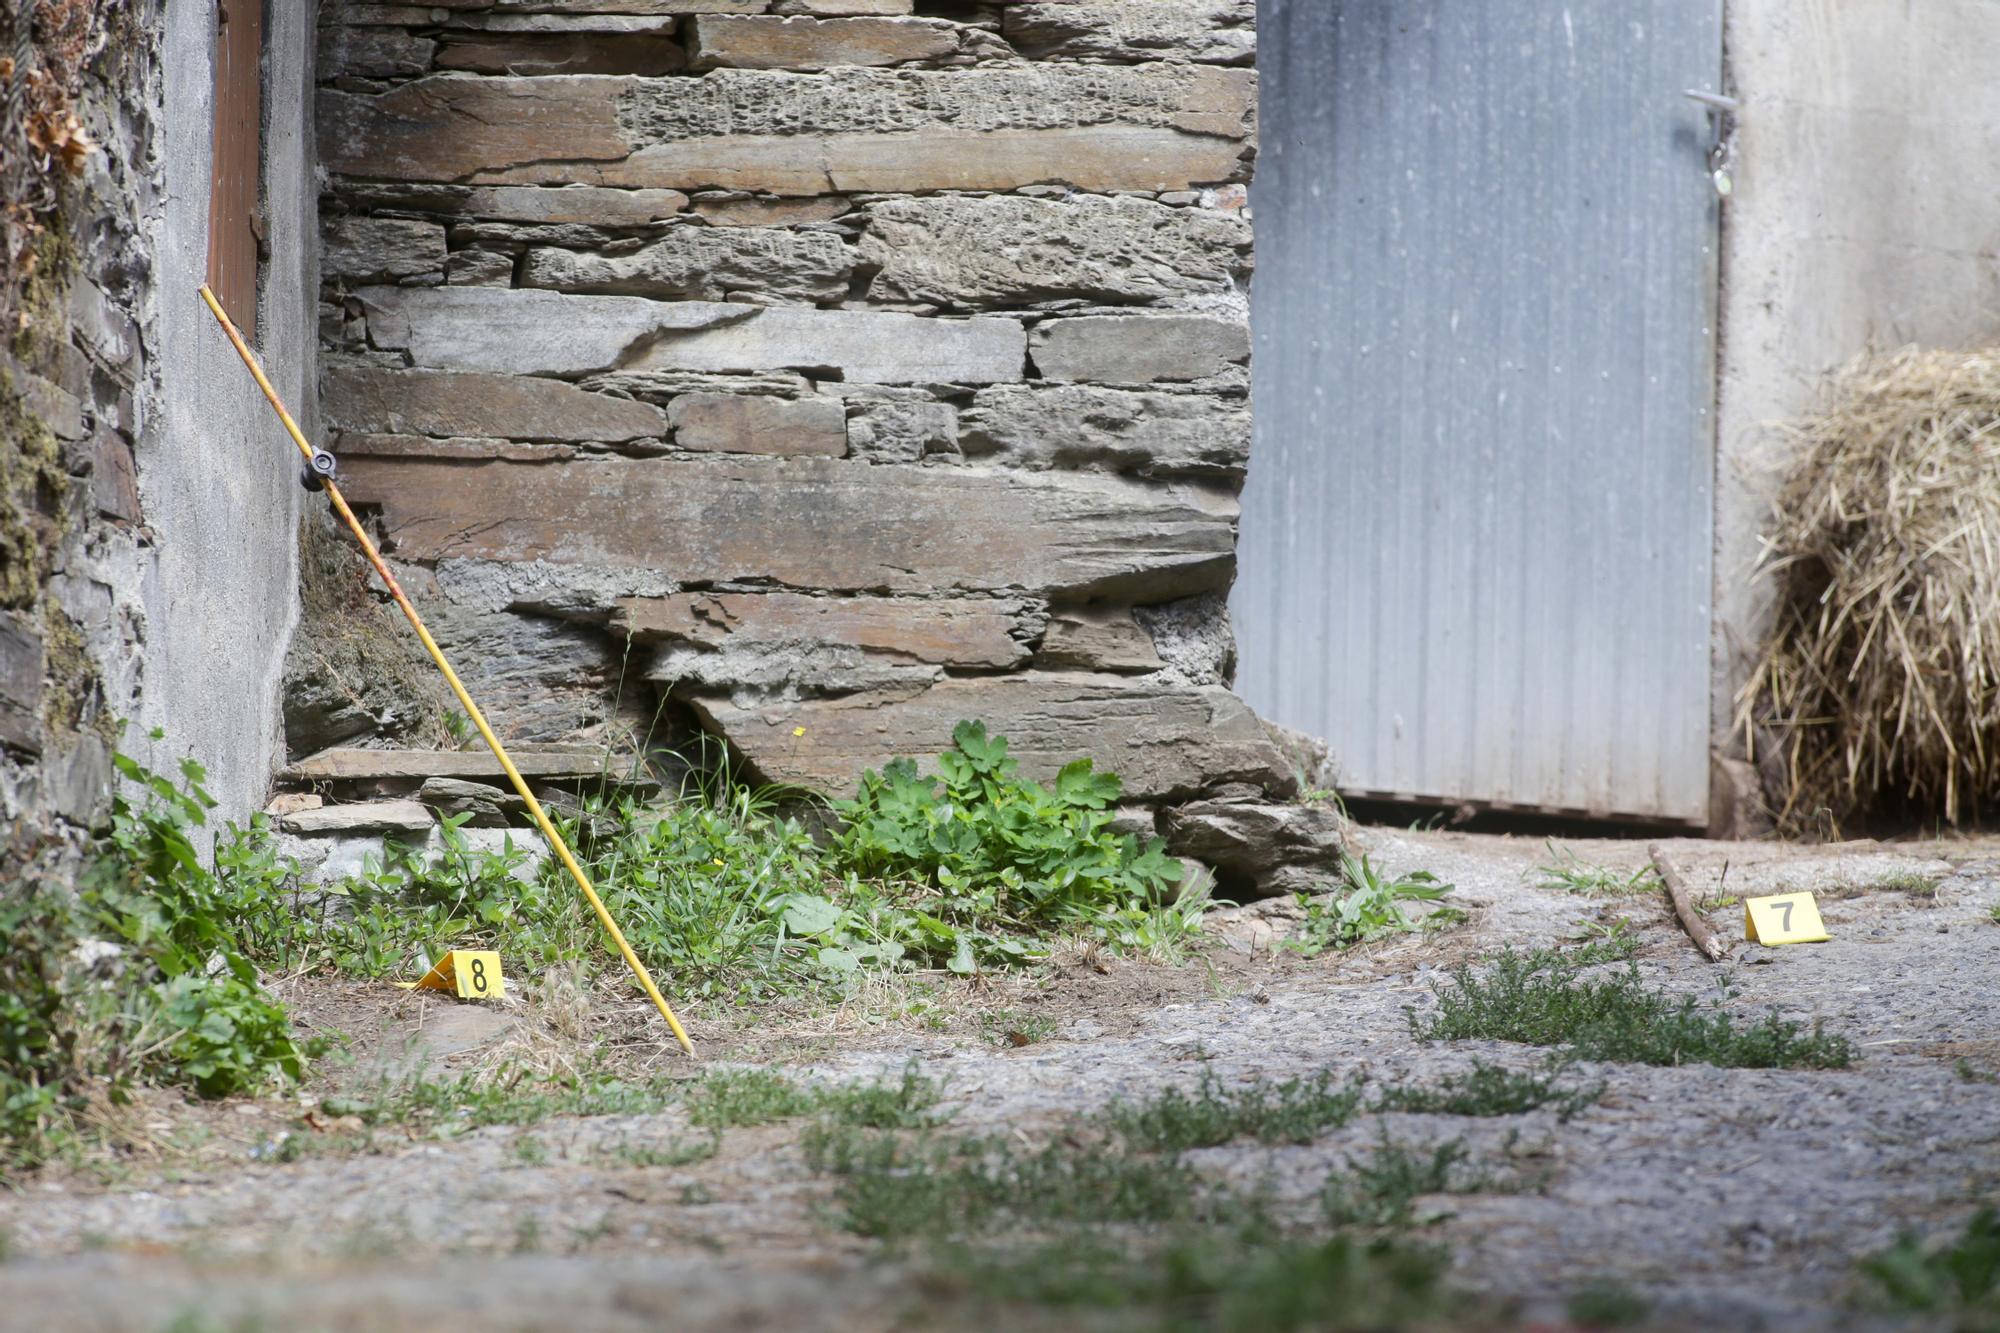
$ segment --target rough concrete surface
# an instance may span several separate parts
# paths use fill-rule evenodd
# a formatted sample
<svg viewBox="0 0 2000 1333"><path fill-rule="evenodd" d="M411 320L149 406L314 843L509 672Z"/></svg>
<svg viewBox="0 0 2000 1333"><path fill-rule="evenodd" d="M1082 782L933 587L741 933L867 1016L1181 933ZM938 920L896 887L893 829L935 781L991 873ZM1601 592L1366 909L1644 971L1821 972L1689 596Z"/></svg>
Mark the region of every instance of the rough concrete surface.
<svg viewBox="0 0 2000 1333"><path fill-rule="evenodd" d="M301 500L296 457L256 385L194 292L206 273L214 21L207 7L179 5L164 12L163 210L155 239L151 351L156 359L158 398L138 452L140 489L154 540L142 574L146 625L144 688L136 721L166 730L153 759L166 772L182 754L200 757L224 813L239 820L263 802L278 749L278 692L284 652L297 611L295 526ZM318 235L309 128L313 36L311 7L272 6L266 33L264 220L269 256L260 288L256 348L277 388L311 438L316 430Z"/></svg>
<svg viewBox="0 0 2000 1333"><path fill-rule="evenodd" d="M1595 899L1537 886L1548 849L1531 840L1363 830L1358 839L1389 872L1428 868L1451 882L1472 920L1456 930L1308 960L1254 946L1254 909L1219 914L1207 962L1172 968L1117 958L1060 962L1037 982L998 978L929 1009L927 1020L887 1017L863 997L836 1014L695 1014L691 1030L709 1060L788 1064L798 1077L853 1081L895 1076L910 1059L947 1084L957 1124L1043 1140L1109 1100L1194 1084L1205 1069L1224 1082L1367 1073L1377 1084L1464 1070L1475 1057L1529 1070L1545 1053L1498 1043L1417 1044L1405 1011L1424 1011L1447 966L1504 944L1545 945L1617 916L1630 920L1647 982L1720 1000L1743 1018L1775 1009L1850 1037L1860 1055L1852 1070L1824 1072L1585 1066L1604 1092L1567 1125L1546 1110L1488 1120L1372 1113L1310 1145L1272 1149L1241 1142L1191 1155L1199 1171L1288 1204L1309 1198L1326 1172L1388 1135L1422 1145L1457 1138L1542 1176L1539 1188L1426 1201L1449 1215L1426 1233L1453 1250L1452 1280L1479 1295L1469 1327L1561 1327L1564 1296L1593 1281L1618 1280L1653 1302L1653 1327L1807 1329L1894 1326L1851 1309L1853 1262L1910 1229L1954 1229L2000 1178L2000 1086L1956 1073L2000 1068L2000 925L2000 866L1989 847L1791 849L1752 844L1671 843L1698 897L1728 891L1816 886L1834 939L1826 945L1738 950L1722 967L1700 960L1653 894ZM728 1131L718 1157L690 1168L637 1168L605 1154L618 1144L668 1145L688 1132L680 1111L475 1131L450 1142L383 1143L378 1155L272 1164L255 1160L301 1123L297 1099L149 1110L157 1137L199 1126L191 1158L128 1161L112 1182L54 1172L0 1199L13 1256L0 1269L0 1300L25 1326L148 1330L182 1314L219 1324L259 1316L291 1328L408 1327L450 1315L495 1328L783 1327L892 1327L916 1292L904 1269L826 1222L823 1191L784 1127ZM449 1001L386 999L363 983L319 983L381 1027L357 1048L364 1058L408 1060L429 1049L449 1070L482 1058ZM980 1040L980 1012L1005 1005L1043 1015L1055 1035L1018 1048ZM1637 843L1573 844L1577 857L1628 871L1645 862ZM632 1027L631 1058L662 1050L638 1006L604 1020ZM1712 914L1729 935L1733 907Z"/></svg>

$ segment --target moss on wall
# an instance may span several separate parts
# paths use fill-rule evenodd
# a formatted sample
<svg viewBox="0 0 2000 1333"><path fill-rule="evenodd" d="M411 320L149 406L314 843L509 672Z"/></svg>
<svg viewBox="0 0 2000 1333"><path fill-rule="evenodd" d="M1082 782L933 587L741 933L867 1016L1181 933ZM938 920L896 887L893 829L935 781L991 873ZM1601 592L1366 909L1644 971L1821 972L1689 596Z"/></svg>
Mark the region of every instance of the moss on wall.
<svg viewBox="0 0 2000 1333"><path fill-rule="evenodd" d="M0 367L0 607L18 609L32 606L37 600L63 533L70 479L65 468L61 443L44 421L30 409L9 371Z"/></svg>

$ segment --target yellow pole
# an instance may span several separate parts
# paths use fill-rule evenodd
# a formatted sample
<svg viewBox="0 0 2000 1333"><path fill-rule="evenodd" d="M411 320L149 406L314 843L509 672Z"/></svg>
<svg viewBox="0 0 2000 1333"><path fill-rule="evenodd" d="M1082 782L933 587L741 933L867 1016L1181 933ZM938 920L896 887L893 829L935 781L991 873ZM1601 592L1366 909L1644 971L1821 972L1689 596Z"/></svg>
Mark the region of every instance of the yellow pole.
<svg viewBox="0 0 2000 1333"><path fill-rule="evenodd" d="M425 648L526 805L548 843L574 879L622 957L669 1026L682 1048L692 1057L695 1053L690 1039L589 880L440 649L331 477L322 480L331 504L357 540L369 562L411 624ZM260 387L309 465L315 454L268 379L255 356L205 283L198 291Z"/></svg>

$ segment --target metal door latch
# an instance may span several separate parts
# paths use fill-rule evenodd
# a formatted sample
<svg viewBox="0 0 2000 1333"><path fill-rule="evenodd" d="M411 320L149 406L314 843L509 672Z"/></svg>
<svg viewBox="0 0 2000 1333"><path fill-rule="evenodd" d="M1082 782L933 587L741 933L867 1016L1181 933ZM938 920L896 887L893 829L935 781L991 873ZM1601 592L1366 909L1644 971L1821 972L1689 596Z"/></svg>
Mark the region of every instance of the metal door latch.
<svg viewBox="0 0 2000 1333"><path fill-rule="evenodd" d="M1741 109L1740 100L1724 95L1692 89L1683 91L1683 96L1703 106L1709 114L1714 132L1714 139L1707 156L1711 182L1720 198L1728 198L1733 192L1732 168L1734 159L1734 138L1735 120Z"/></svg>

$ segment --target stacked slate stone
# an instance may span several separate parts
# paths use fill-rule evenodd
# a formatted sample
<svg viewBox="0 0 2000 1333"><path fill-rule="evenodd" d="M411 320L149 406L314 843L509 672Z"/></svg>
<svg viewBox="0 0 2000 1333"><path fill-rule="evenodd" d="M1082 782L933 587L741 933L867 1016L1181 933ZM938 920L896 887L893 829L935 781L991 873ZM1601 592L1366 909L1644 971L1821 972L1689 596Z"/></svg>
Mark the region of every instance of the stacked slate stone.
<svg viewBox="0 0 2000 1333"><path fill-rule="evenodd" d="M322 13L324 416L352 498L367 507L507 735L541 742L603 737L641 680L734 748L759 778L846 793L864 768L944 749L959 719L983 718L1038 777L1082 753L1121 773L1134 800L1158 806L1226 788L1285 795L1295 778L1255 717L1228 689L1234 654L1225 608L1249 438L1247 182L1254 153L1253 0L1066 0L997 4L856 0L445 0L426 6L330 3Z"/></svg>

